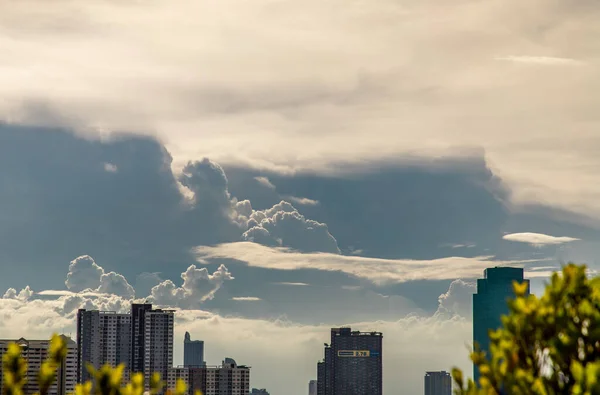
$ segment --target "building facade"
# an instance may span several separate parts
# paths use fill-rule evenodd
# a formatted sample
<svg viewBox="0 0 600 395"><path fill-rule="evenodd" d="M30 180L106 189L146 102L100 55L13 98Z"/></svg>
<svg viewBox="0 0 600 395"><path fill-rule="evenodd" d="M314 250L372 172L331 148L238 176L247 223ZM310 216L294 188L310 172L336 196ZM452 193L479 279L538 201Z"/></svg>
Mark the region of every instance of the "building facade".
<svg viewBox="0 0 600 395"><path fill-rule="evenodd" d="M424 379L424 395L452 395L452 379L450 373L445 371L433 371L431 372L426 372Z"/></svg>
<svg viewBox="0 0 600 395"><path fill-rule="evenodd" d="M308 394L311 395L317 395L318 393L317 384L317 380L310 380L309 385Z"/></svg>
<svg viewBox="0 0 600 395"><path fill-rule="evenodd" d="M349 328L331 328L331 343L325 345L324 361L319 363L317 367L317 395L382 395L383 391L382 366L382 332L367 332L353 331Z"/></svg>
<svg viewBox="0 0 600 395"><path fill-rule="evenodd" d="M131 351L130 349L131 359L130 368L131 372L144 372L144 366L145 362L144 358L145 332L145 313L152 310L152 304L146 304L132 304L131 309Z"/></svg>
<svg viewBox="0 0 600 395"><path fill-rule="evenodd" d="M150 309L152 310L145 310L144 319L144 341L142 346L144 351L144 360L143 371L145 378L145 384L148 390L151 375L157 371L163 378L168 377L169 371L173 366L174 310Z"/></svg>
<svg viewBox="0 0 600 395"><path fill-rule="evenodd" d="M174 389L178 378L184 380L188 386L188 395L194 395L197 390L201 391L203 395L246 395L250 394L250 367L238 364L232 358L226 358L221 366L187 367L182 366L169 369L167 384L169 389Z"/></svg>
<svg viewBox="0 0 600 395"><path fill-rule="evenodd" d="M0 340L0 358L2 358L10 343L15 343L19 345L21 349L21 354L27 363L27 371L26 375L27 381L23 389L24 394L30 394L39 393L38 378L38 373L42 363L47 359L50 342L49 340L29 340L23 338L16 340ZM66 336L61 336L65 341L67 345L67 355L66 359L57 370L57 378L50 388L48 395L66 395L74 392L77 381L78 374L77 369L77 345L72 339ZM4 393L4 379L2 369L0 366L0 385L1 393Z"/></svg>
<svg viewBox="0 0 600 395"><path fill-rule="evenodd" d="M529 295L529 280L524 280L523 268L505 267L485 268L484 275L484 279L477 279L477 293L473 295L473 342L479 346L482 351L489 352L490 341L488 331L497 329L502 326L501 319L502 315L506 315L509 311L507 302L509 298L514 298L513 282L521 283L525 282L528 284L527 291ZM477 383L479 377L479 370L474 366L474 378Z"/></svg>
<svg viewBox="0 0 600 395"><path fill-rule="evenodd" d="M190 332L186 332L184 339L184 366L189 367L200 367L204 366L204 342L200 340L191 340Z"/></svg>
<svg viewBox="0 0 600 395"><path fill-rule="evenodd" d="M131 314L121 314L113 312L79 309L77 315L77 360L78 382L85 382L92 379L87 367L88 363L97 369L106 364L115 367L121 364L125 364L124 377L125 381L129 379L129 366L131 362Z"/></svg>

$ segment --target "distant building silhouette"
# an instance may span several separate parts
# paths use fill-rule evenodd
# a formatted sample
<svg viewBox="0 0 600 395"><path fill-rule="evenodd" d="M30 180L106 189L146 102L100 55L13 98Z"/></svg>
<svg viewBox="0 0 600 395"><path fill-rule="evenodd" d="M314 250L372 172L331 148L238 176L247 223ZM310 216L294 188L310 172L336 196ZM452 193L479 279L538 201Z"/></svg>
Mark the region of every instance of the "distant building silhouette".
<svg viewBox="0 0 600 395"><path fill-rule="evenodd" d="M431 372L426 372L424 379L424 395L452 395L452 379L450 373L443 371L433 371Z"/></svg>
<svg viewBox="0 0 600 395"><path fill-rule="evenodd" d="M503 267L489 268L484 270L484 279L477 279L477 293L473 295L473 339L474 343L478 344L481 350L489 354L490 342L488 331L497 329L501 327L501 316L509 313L507 299L514 298L513 281L520 283L524 282L528 283L527 292L529 295L529 280L524 280L523 268ZM479 370L474 366L474 378L477 383L479 377Z"/></svg>
<svg viewBox="0 0 600 395"><path fill-rule="evenodd" d="M259 389L253 388L251 392L249 393L252 395L270 395L268 391L265 389Z"/></svg>
<svg viewBox="0 0 600 395"><path fill-rule="evenodd" d="M204 342L200 340L191 340L190 333L186 331L184 341L184 367L199 367L204 366Z"/></svg>
<svg viewBox="0 0 600 395"><path fill-rule="evenodd" d="M331 344L325 344L324 354L324 361L317 363L317 395L382 395L382 332L365 332L353 331L349 328L331 328Z"/></svg>
<svg viewBox="0 0 600 395"><path fill-rule="evenodd" d="M318 394L317 389L317 380L311 380L309 383L309 388L308 395L316 395Z"/></svg>

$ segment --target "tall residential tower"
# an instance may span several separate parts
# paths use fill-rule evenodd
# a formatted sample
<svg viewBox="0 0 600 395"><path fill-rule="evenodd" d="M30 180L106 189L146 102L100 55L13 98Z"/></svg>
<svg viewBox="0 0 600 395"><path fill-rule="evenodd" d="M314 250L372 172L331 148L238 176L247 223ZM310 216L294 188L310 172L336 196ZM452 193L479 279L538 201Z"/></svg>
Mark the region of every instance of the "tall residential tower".
<svg viewBox="0 0 600 395"><path fill-rule="evenodd" d="M424 379L424 395L452 395L452 379L450 373L445 371L433 371L431 372L426 372Z"/></svg>
<svg viewBox="0 0 600 395"><path fill-rule="evenodd" d="M200 367L204 365L204 342L200 340L191 340L190 332L186 332L184 339L184 367Z"/></svg>

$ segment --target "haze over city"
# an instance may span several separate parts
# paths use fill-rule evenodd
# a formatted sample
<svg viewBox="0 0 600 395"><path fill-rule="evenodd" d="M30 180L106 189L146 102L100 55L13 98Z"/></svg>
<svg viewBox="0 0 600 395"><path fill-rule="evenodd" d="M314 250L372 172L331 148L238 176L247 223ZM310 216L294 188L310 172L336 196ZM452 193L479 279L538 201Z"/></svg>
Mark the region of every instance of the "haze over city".
<svg viewBox="0 0 600 395"><path fill-rule="evenodd" d="M596 273L600 234L600 138L597 108L600 4L592 1L565 2L501 0L391 0L357 1L218 0L142 1L7 0L0 3L0 298L0 339L48 339L54 332L75 336L78 308L128 312L133 301L175 310L174 361L182 365L184 332L204 341L204 360L216 365L228 357L251 368L251 388L265 388L273 395L305 395L332 328L347 326L359 331L384 333L383 384L386 393L423 393L423 374L458 367L471 374L468 348L472 341L472 294L486 267L521 266L534 294L540 292L547 278L565 262L586 263Z"/></svg>

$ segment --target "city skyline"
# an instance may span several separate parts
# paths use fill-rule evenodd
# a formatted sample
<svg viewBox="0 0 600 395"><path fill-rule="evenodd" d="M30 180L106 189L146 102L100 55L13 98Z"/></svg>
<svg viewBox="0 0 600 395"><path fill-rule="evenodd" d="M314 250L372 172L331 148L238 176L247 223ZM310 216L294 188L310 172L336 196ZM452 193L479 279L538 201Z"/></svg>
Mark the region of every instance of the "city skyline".
<svg viewBox="0 0 600 395"><path fill-rule="evenodd" d="M486 268L521 267L533 294L541 294L545 281L566 262L587 263L590 275L600 273L600 132L597 104L600 49L595 39L600 20L600 3L592 1L496 0L421 1L409 0L252 0L111 1L107 0L0 0L0 6L0 132L0 339L45 339L56 333L76 335L78 309L128 313L132 303L174 311L172 364L184 364L185 332L205 343L203 360L213 367L228 357L252 367L252 387L278 395L305 395L334 327L384 333L383 391L422 394L424 373L459 367L469 377L473 371L467 347L473 340L473 295ZM131 361L140 370L146 359L142 341L144 306L132 316Z"/></svg>

